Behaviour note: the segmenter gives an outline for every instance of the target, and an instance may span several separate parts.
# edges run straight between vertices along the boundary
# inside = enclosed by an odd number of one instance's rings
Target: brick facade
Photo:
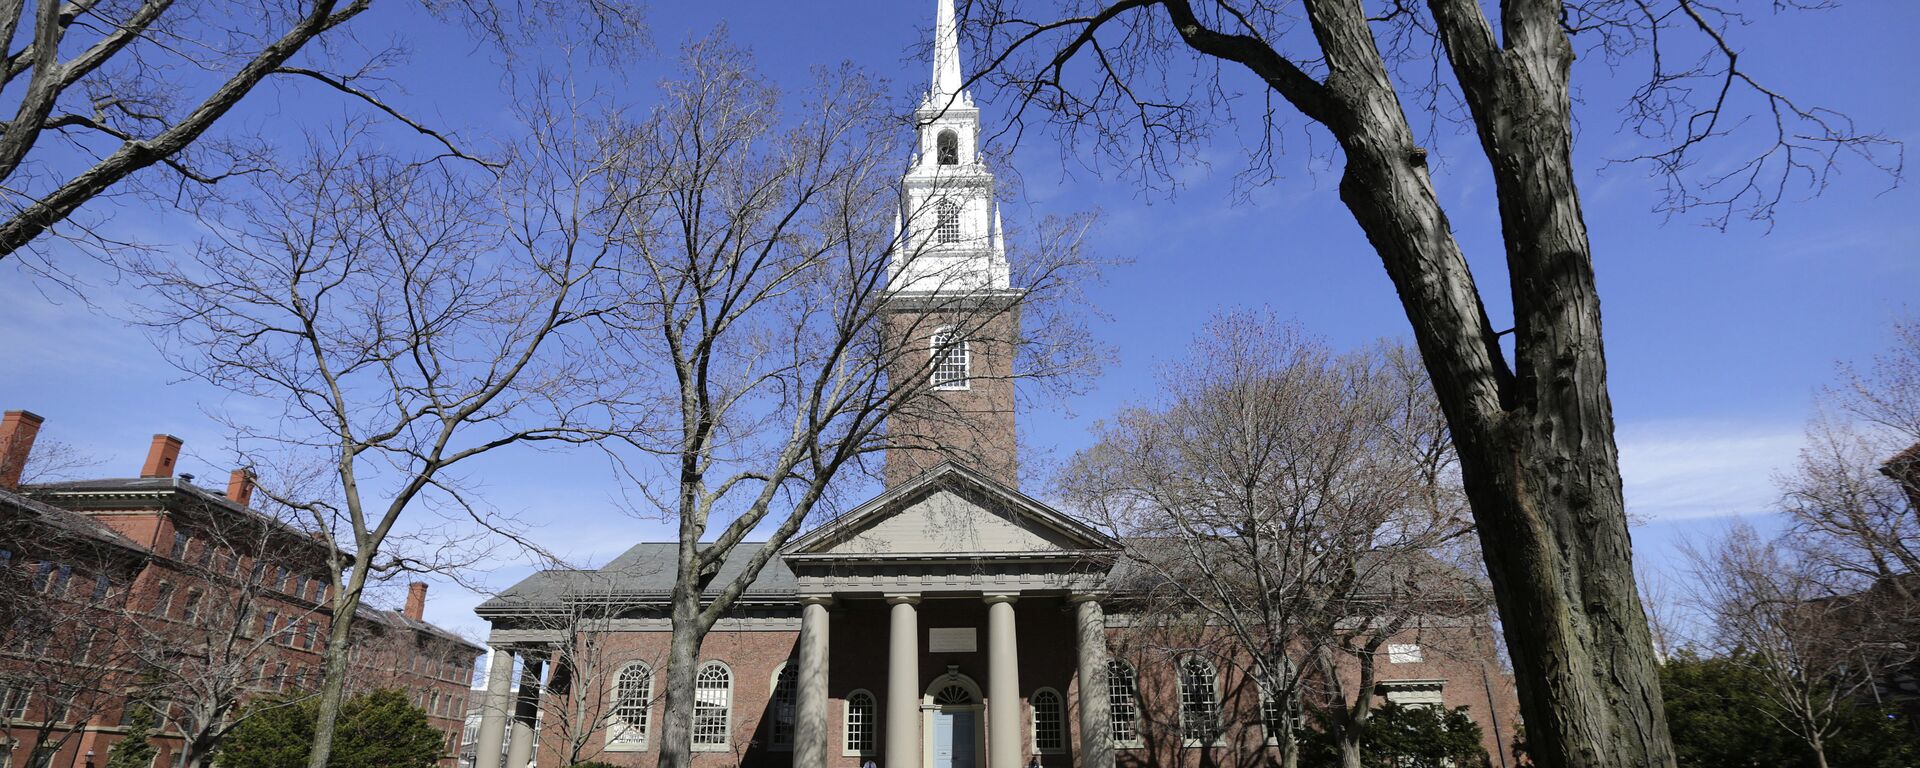
[[[1224,734],[1217,747],[1185,746],[1180,738],[1176,660],[1159,639],[1143,650],[1132,629],[1115,625],[1108,630],[1111,657],[1137,670],[1141,707],[1139,745],[1116,750],[1117,765],[1161,768],[1215,766],[1264,766],[1277,764],[1278,748],[1268,745],[1261,721],[1259,687],[1244,671],[1248,665],[1217,658]],[[1065,598],[1026,597],[1017,604],[1019,675],[1022,698],[1023,767],[1034,760],[1047,768],[1080,767],[1079,701],[1071,609]],[[1383,657],[1379,666],[1382,681],[1440,681],[1443,707],[1465,706],[1484,732],[1483,744],[1496,764],[1512,739],[1518,715],[1511,679],[1499,669],[1486,625],[1429,629],[1397,639],[1422,647],[1420,662],[1393,663]],[[785,629],[720,629],[708,636],[700,660],[723,662],[734,676],[730,750],[694,753],[696,767],[759,766],[782,768],[792,765],[791,752],[771,749],[773,678],[797,653],[799,632]],[[846,700],[858,690],[874,696],[877,718],[884,717],[887,685],[888,606],[872,598],[837,602],[830,613],[827,767],[860,768],[868,759],[880,764],[885,724],[875,721],[875,750],[869,755],[847,755],[844,746]],[[596,678],[608,682],[621,666],[638,661],[655,670],[649,746],[643,751],[604,751],[605,734],[595,737],[582,757],[621,766],[654,766],[657,762],[668,633],[661,630],[611,632],[598,640],[604,666]],[[977,599],[925,600],[918,611],[923,650],[931,629],[972,628],[980,630],[975,652],[922,653],[917,677],[923,690],[953,669],[984,690],[989,672],[985,642],[986,605]],[[1045,687],[1063,696],[1067,747],[1060,753],[1041,754],[1034,746],[1032,695]],[[564,766],[563,746],[551,737],[542,739],[539,766]],[[568,706],[564,693],[549,692],[548,720]],[[608,688],[600,685],[589,695],[608,696]]]
[[[51,766],[100,766],[131,720],[126,694],[143,683],[139,670],[170,647],[190,650],[178,671],[207,678],[167,684],[203,692],[216,680],[239,689],[239,699],[317,688],[322,678],[322,652],[333,625],[325,544],[249,507],[252,476],[236,470],[222,495],[173,474],[182,444],[178,439],[156,434],[139,478],[88,480],[0,489],[0,604],[12,617],[0,624],[0,698],[15,690],[26,691],[26,704],[10,717],[0,717],[0,765],[29,766],[38,750]],[[364,608],[357,626],[350,691],[395,688],[413,693],[435,727],[448,735],[447,765],[452,765],[475,659],[483,649],[409,615]],[[154,738],[159,766],[172,766],[184,743],[176,720],[189,703],[176,699]],[[18,467],[33,442],[7,436],[5,463]],[[242,649],[217,658],[200,650],[224,645]],[[54,574],[61,584],[44,588],[35,576]]]

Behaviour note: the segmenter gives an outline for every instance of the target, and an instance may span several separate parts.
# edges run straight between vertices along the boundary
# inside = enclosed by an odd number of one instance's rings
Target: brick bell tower
[[[980,115],[963,83],[953,0],[938,0],[931,85],[916,112],[917,148],[901,186],[898,233],[889,257],[889,296],[886,307],[886,333],[894,381],[927,388],[889,418],[890,441],[884,475],[891,488],[946,460],[956,461],[1017,487],[1013,363],[1019,329],[1018,304],[1025,291],[1012,288],[994,189],[994,176],[979,157]]]

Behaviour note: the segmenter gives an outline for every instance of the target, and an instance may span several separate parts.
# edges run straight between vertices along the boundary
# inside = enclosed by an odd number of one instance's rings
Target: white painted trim
[[[842,757],[869,757],[878,755],[880,716],[879,698],[867,689],[853,689],[842,700],[843,709],[842,726]],[[867,726],[869,731],[868,739],[872,746],[863,750],[855,750],[850,747],[848,736],[848,727],[851,717],[851,702],[856,695],[865,695],[870,703],[871,709]]]
[[[1142,708],[1137,667],[1124,659],[1109,657],[1109,674],[1111,674],[1112,666],[1116,664],[1126,669],[1133,681],[1133,728],[1136,738],[1128,739],[1112,738],[1112,715],[1111,682],[1109,681],[1106,695],[1109,695],[1109,732],[1111,746],[1117,749],[1136,749],[1145,748],[1144,740],[1141,736],[1142,724]]]
[[[789,658],[775,668],[769,680],[768,695],[769,727],[778,723],[777,699],[780,677],[790,667],[794,667],[795,661]],[[790,730],[788,741],[783,744],[775,740],[772,731],[769,732],[768,749],[773,752],[793,752],[794,742],[797,738],[798,706],[798,676],[796,671],[794,682],[794,716],[789,724]]]
[[[634,660],[616,667],[608,690],[609,704],[604,750],[610,752],[643,752],[649,750],[651,733],[656,725],[652,710],[652,702],[657,675],[652,665],[640,660]],[[625,671],[635,667],[646,669],[648,675],[647,700],[644,706],[647,712],[647,725],[638,739],[629,740],[625,738],[632,728],[619,718],[620,678]]]
[[[920,710],[922,719],[920,732],[923,746],[922,765],[933,766],[934,746],[932,736],[934,732],[933,714],[937,712],[954,712],[963,711],[975,713],[975,767],[980,767],[987,759],[987,736],[986,699],[980,686],[969,676],[956,672],[950,672],[935,677],[923,693]],[[934,695],[948,685],[956,683],[969,690],[976,704],[964,706],[937,706],[933,704]]]
[[[1028,697],[1028,706],[1030,729],[1029,739],[1034,752],[1041,754],[1065,754],[1069,752],[1070,730],[1067,723],[1068,711],[1066,699],[1062,693],[1055,688],[1042,686],[1030,693]],[[1051,749],[1043,749],[1041,745],[1037,706],[1033,703],[1038,700],[1043,692],[1053,695],[1059,709],[1058,735],[1059,747]]]
[[[1211,748],[1223,746],[1224,725],[1221,721],[1224,715],[1222,696],[1222,684],[1219,666],[1211,660],[1200,654],[1188,653],[1177,658],[1175,666],[1175,691],[1181,742],[1184,748]],[[1186,667],[1190,661],[1198,661],[1210,669],[1212,678],[1215,736],[1210,741],[1187,737],[1187,710],[1185,698],[1186,678]]]
[[[694,719],[692,725],[692,737],[698,737],[699,675],[710,667],[720,667],[727,675],[725,722],[720,743],[703,743],[692,739],[691,752],[725,752],[732,751],[732,727],[735,723],[734,712],[737,700],[738,684],[737,676],[729,665],[718,660],[707,660],[696,669]]]

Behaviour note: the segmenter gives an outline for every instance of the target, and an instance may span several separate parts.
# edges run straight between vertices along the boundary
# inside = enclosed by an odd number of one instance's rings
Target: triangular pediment
[[[789,555],[897,556],[902,555],[1033,554],[1068,552],[1108,551],[1119,547],[1114,540],[1080,522],[964,466],[948,462],[886,492],[858,508],[792,542],[785,552]]]

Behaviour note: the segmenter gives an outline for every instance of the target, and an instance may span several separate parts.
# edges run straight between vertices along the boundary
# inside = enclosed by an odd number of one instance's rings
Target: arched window
[[[1138,746],[1141,742],[1139,728],[1139,701],[1137,679],[1134,669],[1124,661],[1110,660],[1108,667],[1108,690],[1111,739],[1118,746]]]
[[[872,694],[863,690],[855,690],[845,700],[845,709],[843,743],[843,755],[848,756],[866,756],[875,754],[877,715],[876,701]]]
[[[792,750],[794,744],[797,694],[797,667],[793,662],[782,663],[775,676],[769,705],[772,718],[770,738],[771,748],[780,751]]]
[[[970,388],[970,354],[969,343],[952,328],[942,328],[932,335],[930,343],[933,360],[931,383],[936,390],[964,390]]]
[[[723,663],[712,661],[702,666],[696,676],[692,743],[695,749],[723,750],[729,747],[730,710],[731,706],[731,673]]]
[[[1281,698],[1263,690],[1261,702],[1261,716],[1265,742],[1269,745],[1279,745],[1282,734],[1290,734],[1296,741],[1300,737],[1304,724],[1299,700],[1297,696]]]
[[[1219,692],[1217,686],[1217,673],[1212,664],[1197,656],[1189,656],[1180,663],[1180,711],[1183,740],[1190,746],[1208,746],[1214,744],[1220,734]]]
[[[609,742],[614,745],[645,748],[650,732],[650,710],[653,676],[652,670],[644,663],[634,663],[621,668],[616,675],[612,716],[612,726],[609,731]]]
[[[936,144],[937,150],[937,164],[942,165],[957,165],[959,161],[959,145],[957,133],[951,129],[942,131],[938,136]]]
[[[1033,693],[1030,699],[1033,721],[1033,742],[1035,750],[1044,754],[1065,753],[1066,746],[1065,710],[1063,700],[1059,693],[1050,688],[1040,688]]]
[[[948,244],[958,242],[961,234],[960,225],[960,207],[958,203],[947,199],[941,199],[936,206],[936,241],[940,244]]]

